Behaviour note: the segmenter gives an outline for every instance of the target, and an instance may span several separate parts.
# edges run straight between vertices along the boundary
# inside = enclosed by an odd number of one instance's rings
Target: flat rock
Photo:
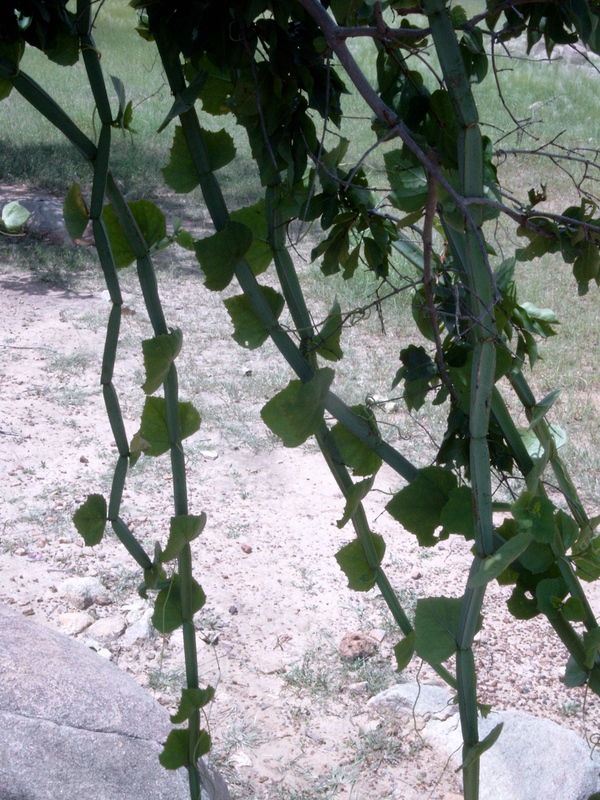
[[[144,611],[141,617],[135,620],[126,630],[122,639],[124,646],[130,646],[141,640],[143,641],[151,638],[154,630],[151,620],[153,613],[153,609],[149,608]]]
[[[480,800],[586,800],[599,789],[600,762],[583,739],[570,730],[563,728],[552,721],[519,712],[491,712],[487,718],[478,720],[481,740],[500,722],[504,725],[498,741],[481,756],[481,775]],[[450,756],[455,767],[459,766],[462,741],[459,716],[452,702],[452,694],[443,688],[409,683],[399,685],[371,699],[368,706],[380,712],[391,711],[406,715],[409,709],[415,708],[415,714],[428,721],[421,733],[434,747]]]
[[[71,636],[79,634],[91,625],[93,621],[92,617],[84,611],[77,611],[61,613],[57,617],[57,622],[61,632]]]
[[[593,52],[580,43],[566,44],[562,45],[558,44],[554,46],[549,60],[546,49],[544,39],[540,39],[532,48],[530,56],[538,60],[548,60],[554,61],[561,60],[573,65],[588,65],[593,67],[597,62],[597,57]]]
[[[377,628],[369,630],[369,637],[375,641],[380,646],[384,640],[386,636],[386,632],[382,629],[375,629]]]
[[[117,640],[124,632],[126,628],[126,622],[122,617],[112,616],[96,620],[86,631],[86,635],[102,644],[108,644]]]
[[[153,612],[153,606],[146,600],[140,599],[135,600],[128,604],[123,605],[122,607],[126,612],[126,620],[128,625],[132,625],[144,616],[149,611]]]
[[[158,756],[171,729],[168,714],[153,698],[124,672],[79,643],[0,605],[0,797],[4,800],[78,800],[82,798],[105,800],[190,800],[185,771],[169,772],[160,767]],[[203,765],[203,783],[202,800],[231,800],[226,785],[217,770]]]
[[[61,582],[58,588],[58,594],[70,603],[70,604],[79,609],[86,609],[94,603],[96,597],[105,595],[106,591],[99,579],[94,577],[73,577]]]
[[[398,684],[370,699],[367,706],[381,713],[389,711],[412,718],[413,715],[427,721],[431,719],[445,720],[458,714],[458,706],[452,702],[452,697],[446,689],[437,686],[425,684],[411,683]]]

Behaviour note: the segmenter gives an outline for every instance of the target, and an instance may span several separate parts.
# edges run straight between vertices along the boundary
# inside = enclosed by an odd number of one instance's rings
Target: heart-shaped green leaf
[[[140,430],[133,438],[130,447],[132,457],[137,458],[142,452],[150,456],[158,456],[168,451],[171,445],[167,423],[166,401],[162,397],[147,397],[142,414]],[[199,414],[192,404],[188,402],[179,402],[179,418],[182,440],[188,437],[199,429],[201,420]]]
[[[212,235],[199,240],[195,244],[196,257],[205,275],[205,285],[209,290],[218,291],[225,289],[232,280],[237,262],[246,254],[252,243],[253,239],[252,231],[245,225],[230,219],[224,229]]]
[[[163,383],[174,360],[180,352],[182,343],[182,332],[176,328],[168,334],[159,335],[147,340],[142,340],[142,346],[146,379],[142,387],[143,391],[147,394],[153,394]]]
[[[182,691],[182,697],[177,711],[175,715],[171,715],[170,719],[173,724],[181,724],[191,716],[193,712],[207,705],[214,698],[215,690],[211,685],[205,689],[193,688],[184,688]]]
[[[340,567],[348,579],[348,588],[357,591],[368,591],[374,586],[376,581],[374,573],[369,564],[359,539],[355,539],[339,550],[335,557]],[[374,546],[380,563],[385,553],[385,542],[379,534],[372,534]]]
[[[93,494],[88,496],[83,505],[78,508],[73,517],[73,522],[76,528],[83,538],[86,545],[93,546],[99,543],[102,539],[107,519],[107,504],[105,498],[99,494]]]
[[[202,532],[206,524],[207,517],[205,513],[198,515],[182,515],[171,518],[169,539],[165,548],[160,557],[161,562],[167,562],[177,557],[185,545],[197,538]]]
[[[441,518],[442,512],[449,500],[450,492],[458,486],[456,476],[448,470],[438,467],[427,467],[420,470],[414,480],[392,498],[386,506],[386,510],[409,531],[417,536],[421,546],[434,546],[437,540],[434,536],[435,529],[441,525]]]
[[[291,380],[287,387],[270,400],[262,409],[261,416],[266,425],[281,438],[285,447],[295,447],[303,443],[316,432],[323,419],[324,408],[329,389],[334,377],[334,371],[328,367],[317,371],[309,382],[303,384],[300,380]]]
[[[234,332],[232,336],[239,345],[250,350],[260,347],[268,338],[269,332],[252,307],[250,300],[244,295],[239,295],[223,300],[234,326]],[[284,306],[284,299],[277,291],[267,286],[261,286],[263,293],[275,317],[279,318]]]
[[[175,574],[171,579],[168,586],[162,589],[157,596],[155,603],[155,608],[152,618],[152,623],[157,630],[163,633],[169,633],[180,627],[183,622],[183,617],[181,604],[180,583],[179,575]],[[200,585],[192,579],[192,616],[203,607],[206,601],[206,596]]]

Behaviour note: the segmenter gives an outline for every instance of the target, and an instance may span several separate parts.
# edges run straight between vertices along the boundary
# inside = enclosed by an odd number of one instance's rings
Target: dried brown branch
[[[298,0],[319,26],[327,42],[340,61],[348,76],[369,107],[380,120],[391,128],[423,165],[428,175],[432,175],[438,184],[442,186],[464,215],[465,223],[473,230],[485,265],[493,285],[496,286],[484,240],[464,200],[416,142],[410,130],[391,108],[381,99],[360,68],[345,43],[335,38],[338,27],[323,5],[317,0]],[[499,299],[499,292],[495,288],[496,299]]]
[[[593,233],[600,234],[600,226],[584,221],[572,218],[564,215],[541,211],[524,209],[520,210],[511,208],[497,201],[492,200],[488,198],[473,197],[462,199],[465,205],[475,205],[486,206],[497,209],[519,223],[521,225],[549,238],[554,238],[551,233],[535,224],[536,219],[540,220],[544,219],[568,226],[575,226],[580,227],[584,230]]]
[[[531,137],[534,141],[538,141],[538,138],[528,131],[526,125],[532,121],[527,119],[521,120],[517,119],[512,112],[504,97],[499,77],[499,71],[496,66],[495,43],[495,37],[492,37],[491,44],[491,54],[492,70],[497,91],[500,100],[503,107],[515,126],[515,129],[527,136]]]

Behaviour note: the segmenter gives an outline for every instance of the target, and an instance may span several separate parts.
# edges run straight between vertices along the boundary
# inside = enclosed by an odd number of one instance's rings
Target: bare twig
[[[518,120],[513,114],[504,97],[499,78],[499,72],[496,66],[495,45],[495,37],[492,37],[491,42],[491,52],[492,70],[499,98],[504,109],[516,127],[518,131],[530,137],[538,142],[538,138],[528,131],[524,124],[528,124],[529,120]]]
[[[492,208],[496,208],[523,226],[531,229],[551,239],[553,235],[546,230],[535,225],[535,219],[545,219],[569,226],[576,226],[593,233],[600,234],[600,226],[596,225],[592,223],[568,217],[564,215],[541,211],[523,209],[519,210],[513,209],[497,201],[492,200],[488,198],[474,197],[462,199],[466,206],[472,205],[487,206]]]

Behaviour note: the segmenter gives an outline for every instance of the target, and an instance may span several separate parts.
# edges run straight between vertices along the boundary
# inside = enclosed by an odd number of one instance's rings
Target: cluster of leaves
[[[571,622],[585,622],[586,614],[581,598],[572,596],[565,600],[570,590],[560,570],[560,559],[567,559],[575,568],[578,576],[585,581],[595,581],[600,575],[600,561],[598,557],[598,541],[581,549],[578,545],[582,531],[571,515],[556,507],[546,496],[525,490],[514,503],[497,505],[508,516],[496,532],[500,545],[494,555],[482,562],[480,570],[469,579],[469,587],[473,588],[484,585],[495,579],[501,584],[515,586],[508,602],[508,608],[515,618],[523,621],[544,613],[551,621],[560,616]],[[470,541],[474,538],[473,502],[471,488],[465,484],[459,485],[454,473],[439,467],[427,467],[420,470],[416,479],[397,494],[387,505],[388,512],[418,538],[420,546],[430,547],[454,533]],[[456,650],[459,601],[446,600],[443,611],[421,626],[419,620],[419,606],[428,607],[429,601],[418,601],[415,627],[417,634],[414,644],[417,654],[431,663],[449,658]],[[571,659],[566,685],[582,685],[589,677],[589,673],[575,670]],[[584,642],[588,671],[595,665],[595,641],[588,637]],[[443,658],[432,657],[429,651],[437,640],[446,642]],[[401,654],[407,655],[406,644]]]
[[[559,221],[543,218],[536,221],[535,216],[528,216],[529,226],[521,225],[516,232],[530,241],[526,247],[517,249],[516,258],[521,261],[529,261],[547,254],[560,253],[565,262],[573,265],[573,275],[578,285],[579,295],[585,295],[589,290],[589,283],[594,280],[600,287],[600,218],[594,216],[597,206],[589,200],[583,199],[580,206],[570,206],[563,213]]]
[[[598,8],[596,3],[587,3],[570,0],[563,2],[524,3],[514,7],[504,8],[500,0],[494,0],[487,4],[490,12],[486,24],[493,30],[497,28],[499,21],[503,23],[499,31],[501,40],[505,41],[526,34],[528,53],[537,42],[543,39],[548,54],[550,55],[555,45],[574,44],[581,40],[595,52],[600,52],[600,30],[598,24]]]
[[[181,514],[171,517],[169,535],[164,550],[157,541],[152,562],[144,553],[116,516],[112,516],[103,495],[91,494],[72,519],[87,546],[95,546],[102,541],[107,521],[113,523],[130,544],[128,548],[143,568],[144,579],[139,588],[140,595],[147,600],[149,590],[156,592],[152,624],[160,633],[169,634],[187,622],[205,605],[206,597],[202,587],[191,575],[178,573],[173,564],[189,544],[201,535],[206,524],[206,515]],[[181,349],[183,335],[179,329],[171,329],[170,333],[155,336],[142,342],[146,378],[142,388],[147,396],[142,413],[140,428],[129,444],[129,462],[132,467],[142,454],[158,458],[173,447],[174,437],[165,398],[153,395],[164,383]],[[159,245],[167,240],[163,217],[153,204],[140,201],[129,206],[149,245]],[[190,764],[190,728],[177,728],[170,732],[160,757],[161,764],[168,769],[177,769]],[[213,699],[214,689],[209,686],[204,689],[190,687],[183,689],[178,712],[170,717],[173,725],[181,725]],[[134,257],[110,206],[106,206],[103,215],[108,230],[115,259],[121,268],[130,264]],[[192,435],[200,428],[200,415],[190,402],[178,402],[178,436],[182,440]],[[207,730],[200,730],[195,749],[195,757],[200,758],[210,750],[211,740]],[[73,190],[65,203],[66,209],[77,200],[79,193]],[[188,601],[184,602],[181,581],[188,580],[187,593]],[[85,216],[77,202],[80,216]],[[177,239],[177,231],[170,239]]]
[[[60,65],[67,66],[76,63],[79,57],[79,38],[76,27],[76,12],[67,9],[68,0],[14,0],[14,2],[3,3],[0,9],[0,57],[5,57],[17,65],[20,61],[26,44],[43,51],[51,60]],[[3,79],[0,83],[0,100],[12,90],[12,82]]]

